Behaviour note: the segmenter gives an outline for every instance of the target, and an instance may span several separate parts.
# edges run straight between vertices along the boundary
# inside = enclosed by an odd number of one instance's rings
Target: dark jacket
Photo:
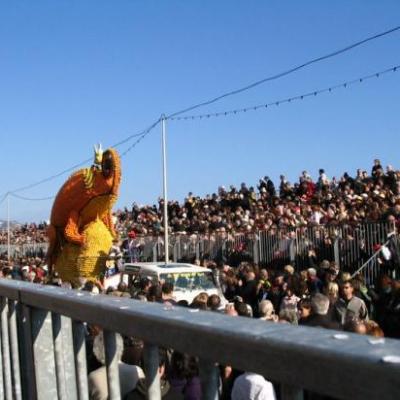
[[[338,322],[334,321],[327,315],[313,314],[308,317],[308,318],[304,320],[300,320],[300,325],[314,327],[321,327],[327,329],[332,329],[341,330],[341,326]]]
[[[147,399],[147,391],[148,387],[145,379],[141,379],[134,390],[125,396],[124,400],[143,400]],[[175,396],[172,392],[168,381],[161,379],[161,396],[163,400],[176,400],[183,399],[183,396],[179,395]]]
[[[243,301],[251,306],[253,311],[253,315],[258,312],[258,281],[254,279],[254,280],[247,281],[242,287],[240,292],[241,296],[243,299]]]

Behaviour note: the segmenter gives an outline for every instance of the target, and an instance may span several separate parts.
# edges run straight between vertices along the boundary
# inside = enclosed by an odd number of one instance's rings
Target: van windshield
[[[185,291],[190,290],[204,290],[217,288],[216,287],[213,280],[212,272],[208,271],[203,272],[199,272],[193,273],[187,272],[165,273],[160,274],[160,280],[174,284],[174,290],[181,290]]]

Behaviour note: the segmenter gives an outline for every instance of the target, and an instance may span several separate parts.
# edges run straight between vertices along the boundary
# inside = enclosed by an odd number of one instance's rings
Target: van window
[[[193,273],[187,272],[165,273],[160,274],[160,280],[174,284],[174,290],[202,290],[215,289],[216,287],[214,283],[212,274],[209,270],[204,272],[199,272]]]

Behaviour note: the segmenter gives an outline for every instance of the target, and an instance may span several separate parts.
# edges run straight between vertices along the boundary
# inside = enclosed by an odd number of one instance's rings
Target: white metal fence
[[[39,257],[43,258],[46,254],[48,246],[48,243],[31,243],[27,244],[10,244],[10,257]],[[0,254],[4,255],[8,254],[8,244],[0,244]]]
[[[349,225],[333,226],[317,226],[287,229],[283,228],[254,233],[233,235],[224,233],[215,233],[207,235],[201,235],[171,234],[170,239],[170,253],[175,262],[183,259],[190,260],[205,258],[223,262],[235,262],[235,258],[246,257],[260,264],[273,267],[277,267],[291,263],[298,269],[310,266],[310,257],[318,262],[324,259],[335,261],[343,268],[351,272],[356,270],[375,253],[375,246],[386,242],[389,233],[395,229],[392,225],[385,223],[366,223],[353,226]],[[141,261],[151,261],[162,260],[164,256],[164,242],[162,237],[138,237],[135,242],[139,249],[139,256]]]
[[[171,234],[169,241],[169,255],[175,261],[191,261],[205,259],[214,260],[221,263],[227,263],[234,266],[243,260],[253,261],[263,266],[274,268],[280,268],[287,264],[292,264],[298,270],[309,267],[312,262],[318,263],[324,259],[335,262],[344,270],[354,273],[369,260],[376,250],[376,246],[387,241],[388,234],[395,231],[395,227],[387,223],[365,223],[355,225],[325,226],[321,225],[309,227],[272,229],[267,231],[259,231],[255,233],[241,234],[214,233],[206,235],[196,234]],[[162,261],[164,257],[164,242],[163,237],[136,237],[135,242],[137,249],[135,259],[142,261]],[[11,245],[11,256],[45,256],[47,249],[47,243],[34,243],[22,245]],[[371,282],[379,273],[379,260],[377,256],[371,260],[368,267],[363,272],[367,281]],[[395,270],[400,268],[400,256],[398,236],[396,231],[393,242],[392,253],[391,268]],[[0,253],[7,253],[7,245],[0,245]]]

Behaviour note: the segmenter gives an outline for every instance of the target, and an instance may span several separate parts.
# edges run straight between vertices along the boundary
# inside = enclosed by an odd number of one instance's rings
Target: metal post
[[[260,262],[259,245],[260,240],[258,235],[257,232],[254,236],[253,247],[253,259],[254,263],[258,265]]]
[[[288,240],[290,241],[289,246],[289,256],[291,265],[294,266],[295,264],[296,255],[295,244],[295,239],[291,238]]]
[[[334,257],[335,263],[336,263],[338,268],[340,268],[340,255],[339,242],[339,238],[337,237],[335,237],[334,242]]]
[[[217,368],[215,363],[208,360],[200,359],[199,362],[200,375],[202,392],[202,399],[207,400],[218,400],[219,396],[218,395],[219,377]]]
[[[221,238],[222,242],[221,247],[221,259],[223,259],[224,254],[228,253],[226,251],[226,250],[228,238]],[[219,248],[218,247],[216,254],[215,254],[217,257],[218,253]],[[217,238],[218,240],[218,235]]]
[[[108,393],[108,400],[120,400],[121,398],[120,388],[119,369],[118,365],[119,361],[118,357],[121,355],[117,351],[117,333],[104,330],[103,332],[104,338],[104,342],[107,373]]]
[[[153,246],[152,248],[153,262],[157,262],[158,260],[158,255],[157,257],[158,252],[157,245],[157,241]]]
[[[60,317],[61,321],[62,350],[63,361],[64,365],[64,377],[65,385],[67,389],[68,400],[78,400],[78,392],[77,385],[75,364],[74,353],[72,350],[74,346],[73,342],[72,321],[69,317],[61,315]]]
[[[263,248],[264,250],[263,241],[263,232],[259,231],[258,232],[258,249],[260,261],[260,263],[263,263],[263,265],[265,260],[264,257],[264,253]]]
[[[9,315],[8,314],[9,322],[9,327],[10,343],[13,378],[13,392],[15,400],[21,400],[22,398],[21,380],[19,352],[17,323],[16,310],[16,303],[13,299],[8,301]]]
[[[37,397],[39,399],[57,399],[58,397],[57,382],[55,370],[54,352],[53,343],[52,321],[50,312],[42,309],[33,308],[31,315],[34,360]]]
[[[159,366],[159,351],[157,346],[145,344],[144,351],[144,355],[145,373],[147,384],[148,389],[148,393],[147,398],[150,400],[161,400],[161,392],[160,377],[158,372]]]
[[[55,360],[56,374],[58,390],[59,399],[62,400],[71,398],[68,393],[74,394],[76,398],[76,389],[74,393],[73,388],[67,387],[66,378],[65,380],[66,375],[64,365],[65,364],[63,346],[62,326],[61,319],[61,315],[53,313],[52,316],[53,338],[54,342],[54,350]]]
[[[173,261],[176,262],[177,262],[179,258],[178,254],[179,252],[179,247],[178,249],[179,243],[177,242],[175,242],[173,246]]]
[[[162,129],[162,143],[163,165],[163,187],[164,209],[164,245],[165,263],[167,264],[169,261],[169,251],[168,230],[168,209],[167,186],[167,171],[166,148],[166,141],[165,137],[166,133],[166,120],[165,115],[161,115]]]
[[[200,260],[200,240],[199,236],[197,236],[195,246],[196,260]]]
[[[276,238],[276,233],[274,234],[272,234],[268,232],[265,233],[267,233],[266,238],[267,258],[267,262],[271,262],[274,261],[275,257],[275,252],[277,239]]]
[[[35,373],[33,350],[31,318],[31,309],[27,306],[23,304],[20,304],[22,309],[20,321],[21,325],[21,332],[22,332],[20,345],[21,351],[21,364],[23,367],[21,372],[22,374],[23,398],[29,400],[37,400]]]
[[[85,333],[85,328],[83,322],[73,321],[72,325],[73,327],[73,335],[74,351],[75,361],[76,375],[78,390],[78,396],[79,400],[89,400],[88,384],[87,373],[86,352]]]
[[[2,362],[3,370],[4,388],[5,400],[12,400],[12,382],[11,365],[9,343],[9,336],[7,315],[8,313],[8,306],[6,298],[2,297],[1,300],[1,318],[2,354],[3,358]]]

